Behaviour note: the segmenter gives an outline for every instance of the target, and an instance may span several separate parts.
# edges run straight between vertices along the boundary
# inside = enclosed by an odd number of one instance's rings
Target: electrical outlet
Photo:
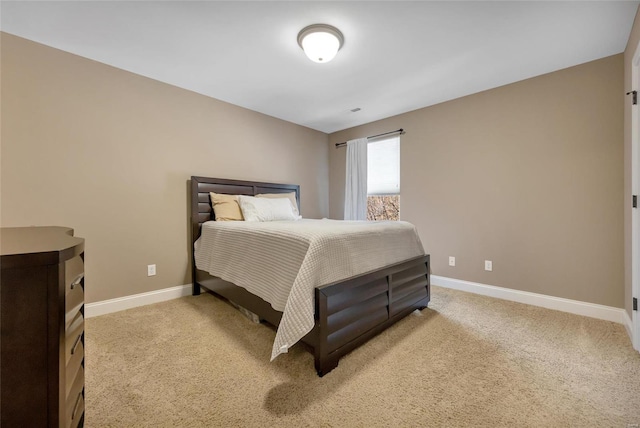
[[[449,256],[449,266],[450,266],[454,267],[456,263],[455,257],[453,256]]]
[[[155,276],[156,274],[156,265],[154,264],[150,264],[152,265],[148,265],[148,276]]]
[[[485,260],[485,271],[492,271],[492,261],[489,260]]]

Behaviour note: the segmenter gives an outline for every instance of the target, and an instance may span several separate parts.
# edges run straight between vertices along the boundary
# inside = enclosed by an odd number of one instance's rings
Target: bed
[[[316,287],[313,291],[313,329],[300,340],[310,347],[314,355],[316,370],[319,376],[323,376],[337,366],[340,358],[415,310],[425,308],[430,299],[429,255],[420,255],[351,277]],[[266,193],[294,193],[299,207],[300,191],[299,185],[281,184],[211,178],[192,176],[191,181],[191,207],[192,249],[201,235],[203,224],[215,219],[209,196],[210,192],[226,194],[251,196]],[[259,319],[278,327],[284,314],[274,309],[271,304],[243,288],[196,268],[195,255],[192,251],[193,283],[193,295],[199,295],[203,286],[207,290],[228,300],[257,315]]]

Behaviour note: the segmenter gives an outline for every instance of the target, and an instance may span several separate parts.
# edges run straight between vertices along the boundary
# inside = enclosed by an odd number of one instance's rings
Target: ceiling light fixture
[[[324,24],[313,24],[302,29],[298,35],[298,43],[310,60],[319,63],[325,63],[331,61],[335,56],[344,43],[344,38],[341,32],[336,28],[332,26]]]

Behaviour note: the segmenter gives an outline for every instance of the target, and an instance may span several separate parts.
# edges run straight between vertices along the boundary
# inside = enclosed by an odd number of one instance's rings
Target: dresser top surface
[[[0,228],[0,252],[2,257],[8,256],[32,254],[60,252],[67,250],[80,244],[83,244],[84,240],[73,236],[73,229],[67,227],[51,226],[46,226],[42,227],[30,227]]]

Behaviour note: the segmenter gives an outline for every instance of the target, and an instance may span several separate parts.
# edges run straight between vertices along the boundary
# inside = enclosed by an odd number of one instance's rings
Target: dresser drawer
[[[84,319],[82,313],[77,311],[76,316],[68,326],[65,333],[65,364],[68,364],[71,358],[75,355],[80,352],[79,347],[82,343],[82,337],[84,330]]]
[[[84,350],[83,345],[80,341],[76,347],[76,351],[72,357],[67,364],[66,369],[66,388],[65,392],[66,396],[69,396],[73,383],[77,376],[78,372],[81,368],[84,355]]]
[[[65,262],[65,275],[66,295],[74,288],[81,285],[81,281],[84,277],[84,264],[82,258],[79,255]]]
[[[73,381],[69,394],[67,395],[66,408],[66,422],[65,426],[75,428],[78,424],[84,411],[84,396],[83,392],[84,386],[84,371],[81,365],[77,372],[76,377]]]
[[[82,418],[84,411],[84,397],[81,393],[77,398],[78,401],[75,408],[76,409],[74,415],[73,413],[69,422],[69,428],[76,428]]]
[[[80,311],[81,308],[84,302],[84,293],[83,288],[79,285],[77,285],[67,294],[65,302],[65,329],[69,329],[70,325]]]

